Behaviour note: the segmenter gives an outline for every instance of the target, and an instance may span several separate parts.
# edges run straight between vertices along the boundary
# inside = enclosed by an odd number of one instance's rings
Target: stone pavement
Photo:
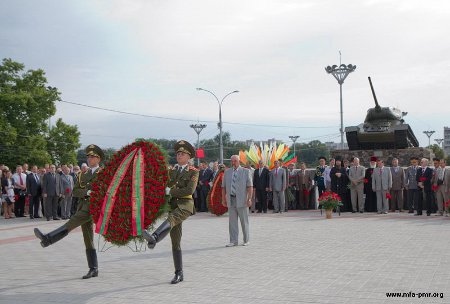
[[[197,214],[184,223],[183,250],[185,281],[177,285],[169,284],[173,274],[173,268],[169,237],[160,242],[153,251],[134,252],[125,247],[114,247],[99,253],[99,277],[87,280],[80,279],[87,271],[81,230],[75,230],[61,241],[47,248],[42,248],[33,234],[33,228],[37,226],[46,232],[60,225],[61,221],[32,220],[25,218],[8,220],[0,219],[0,303],[204,303],[445,303],[450,303],[450,218],[430,216],[415,217],[405,213],[384,215],[368,214],[343,214],[327,221],[317,210],[309,211],[293,211],[283,214],[250,214],[250,246],[225,248],[228,238],[228,220],[226,216],[218,217],[207,214]],[[387,292],[414,293],[415,297],[387,298]],[[442,298],[424,298],[422,292],[442,294]]]

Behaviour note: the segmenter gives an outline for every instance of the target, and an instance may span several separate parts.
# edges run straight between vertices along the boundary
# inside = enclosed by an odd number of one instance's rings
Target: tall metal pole
[[[240,91],[236,90],[235,90],[227,94],[223,97],[221,101],[220,101],[214,93],[208,90],[201,88],[197,88],[197,90],[201,91],[205,91],[213,95],[217,102],[218,102],[219,108],[219,150],[220,164],[223,164],[223,146],[222,119],[222,105],[226,97],[234,93],[238,93]]]
[[[429,140],[429,144],[428,146],[432,145],[431,144],[431,137],[435,132],[433,129],[432,131],[430,130],[426,131],[423,131],[424,134],[427,135],[427,136]]]
[[[356,69],[356,65],[348,64],[350,65],[340,64],[339,66],[335,65],[331,66],[327,66],[325,69],[327,73],[332,74],[338,82],[340,86],[340,122],[341,144],[341,149],[344,149],[344,137],[343,116],[343,112],[342,89],[342,85],[347,76]]]
[[[207,125],[205,124],[191,124],[190,127],[194,129],[194,130],[197,134],[197,151],[199,148],[199,136],[201,132]],[[200,159],[201,158],[197,157],[197,165],[201,164],[200,163]]]
[[[439,139],[434,139],[438,145],[439,147],[443,149],[443,147],[441,145],[444,140],[445,139],[441,138]]]
[[[300,137],[296,135],[293,136],[289,136],[289,138],[293,141],[293,145],[294,157],[296,156],[296,149],[295,151],[296,147],[295,146],[297,139]]]

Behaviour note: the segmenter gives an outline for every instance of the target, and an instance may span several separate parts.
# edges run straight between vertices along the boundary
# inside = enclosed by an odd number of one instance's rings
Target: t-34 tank
[[[418,147],[418,142],[412,130],[408,124],[405,124],[403,118],[407,113],[395,108],[385,107],[381,107],[378,103],[370,77],[368,77],[373,96],[375,103],[375,107],[368,110],[364,123],[357,126],[346,127],[345,129],[349,150],[384,149],[402,149],[410,147]]]

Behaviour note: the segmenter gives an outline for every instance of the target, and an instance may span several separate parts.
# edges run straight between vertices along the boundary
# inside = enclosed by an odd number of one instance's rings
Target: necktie
[[[278,174],[278,168],[276,168],[275,172],[275,176],[279,175]]]
[[[23,184],[22,174],[19,174],[19,179],[20,185],[24,185]]]
[[[39,183],[39,178],[37,174],[35,173],[34,172],[34,176],[37,183]]]
[[[381,176],[382,172],[382,168],[379,168],[379,173]]]
[[[234,196],[236,195],[236,187],[237,173],[237,169],[233,169],[233,173],[231,186],[231,190],[230,194]]]

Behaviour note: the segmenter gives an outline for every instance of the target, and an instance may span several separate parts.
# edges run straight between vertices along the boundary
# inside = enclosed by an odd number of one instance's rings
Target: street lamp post
[[[208,125],[205,124],[191,124],[190,127],[194,129],[194,130],[197,134],[197,151],[199,148],[199,135],[203,129]],[[201,158],[197,157],[197,165],[201,164],[200,163],[200,159]]]
[[[295,148],[296,148],[295,146],[296,142],[299,137],[300,136],[294,135],[296,136],[289,136],[289,137],[293,142],[294,157],[297,155],[295,155],[296,153]]]
[[[423,131],[424,134],[427,135],[427,136],[429,140],[429,144],[428,146],[432,145],[431,144],[431,136],[435,133],[434,129],[433,131],[427,130],[429,131]]]
[[[347,76],[356,69],[356,65],[348,64],[350,65],[340,64],[339,66],[335,65],[331,66],[327,66],[325,69],[327,73],[332,74],[338,82],[340,86],[340,122],[341,144],[341,149],[344,149],[344,136],[343,117],[343,113],[342,90],[342,85]]]
[[[443,149],[443,147],[441,145],[444,140],[445,139],[441,138],[439,139],[434,139],[438,145],[439,147]]]
[[[223,97],[221,101],[220,101],[214,93],[208,90],[201,88],[197,88],[197,90],[202,91],[208,92],[208,93],[212,94],[217,101],[219,106],[219,150],[220,160],[220,164],[223,164],[223,147],[222,128],[222,113],[221,108],[225,98],[234,93],[238,93],[240,91],[236,90],[235,90],[227,94]]]

